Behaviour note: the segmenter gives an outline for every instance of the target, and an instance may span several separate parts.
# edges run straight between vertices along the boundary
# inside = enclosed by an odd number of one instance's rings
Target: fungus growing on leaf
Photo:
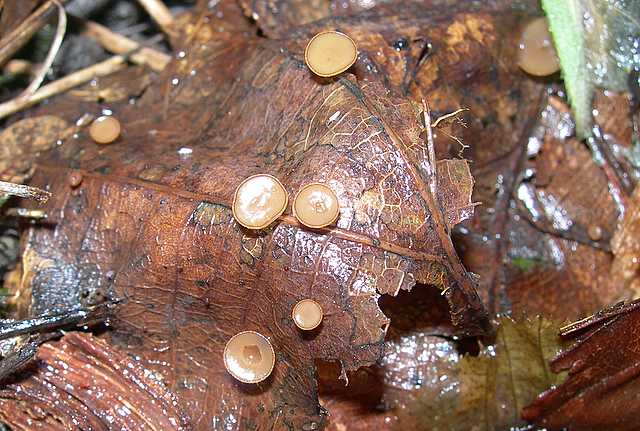
[[[83,177],[82,173],[77,171],[76,171],[69,173],[68,180],[69,184],[72,188],[76,188],[77,187],[82,183]]]
[[[239,224],[249,229],[261,229],[267,227],[277,219],[285,210],[288,202],[288,196],[284,187],[275,177],[265,174],[258,174],[245,179],[238,187],[235,193],[232,208],[234,217]]]
[[[119,136],[121,132],[121,126],[119,121],[115,118],[111,116],[101,116],[94,120],[89,129],[89,134],[94,141],[99,144],[109,144],[115,141]]]
[[[239,381],[246,383],[258,383],[266,379],[271,373],[274,367],[275,361],[275,353],[271,344],[267,338],[259,333],[254,331],[243,331],[233,336],[226,344],[223,355],[225,367],[230,374]]]
[[[528,23],[525,27],[522,33],[519,41],[518,60],[519,67],[527,73],[536,76],[547,76],[557,72],[559,69],[559,61],[553,44],[553,40],[549,30],[547,21],[543,16]]]
[[[323,310],[319,303],[311,299],[304,299],[300,301],[293,307],[292,316],[294,322],[299,329],[307,331],[312,330],[318,327],[322,321],[323,317]]]
[[[310,70],[315,74],[322,77],[330,77],[335,76],[349,69],[355,62],[357,58],[357,48],[355,43],[349,36],[337,31],[326,31],[317,34],[310,40],[305,49],[305,61]]]
[[[294,200],[293,209],[295,217],[304,225],[311,228],[320,228],[325,227],[335,222],[339,215],[339,206],[337,197],[333,191],[325,184],[317,183],[312,183],[303,187],[297,194]]]

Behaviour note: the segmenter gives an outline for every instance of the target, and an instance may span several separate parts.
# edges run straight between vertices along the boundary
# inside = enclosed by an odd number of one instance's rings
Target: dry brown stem
[[[74,87],[87,82],[95,78],[108,75],[122,69],[126,66],[126,57],[122,55],[116,55],[104,61],[89,67],[70,74],[60,79],[50,83],[44,86],[34,93],[25,97],[19,97],[4,103],[0,105],[0,118],[3,118],[35,104],[47,98],[64,92]]]
[[[35,73],[34,78],[27,88],[23,92],[21,96],[27,97],[35,92],[40,86],[44,80],[62,44],[66,31],[67,18],[63,5],[56,0],[52,0],[58,9],[58,17],[55,36],[45,60],[37,72]]]
[[[53,0],[49,0],[37,9],[22,23],[10,33],[0,40],[0,66],[4,65],[18,50],[24,46],[35,33],[47,23],[55,9],[56,5]]]
[[[130,57],[131,61],[137,64],[143,64],[147,65],[156,71],[161,71],[169,62],[171,58],[166,54],[148,47],[141,47],[140,44],[126,37],[111,31],[110,29],[92,21],[84,21],[84,29],[83,34],[97,41],[107,50],[116,54],[126,54],[132,51],[137,50],[136,52],[132,53]]]
[[[138,0],[138,2],[149,14],[152,18],[167,35],[172,35],[174,19],[166,5],[160,0]]]

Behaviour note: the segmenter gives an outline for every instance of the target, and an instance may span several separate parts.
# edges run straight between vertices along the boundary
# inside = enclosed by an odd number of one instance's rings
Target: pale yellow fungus
[[[264,174],[260,174],[249,177],[240,184],[236,190],[233,202],[232,210],[234,217],[239,224],[249,229],[262,229],[268,226],[276,220],[285,210],[288,202],[288,195],[283,185],[273,176]]]
[[[325,31],[314,36],[307,45],[305,51],[305,61],[310,70],[315,74],[322,77],[330,77],[335,76],[347,70],[355,63],[358,54],[356,44],[349,36],[337,31]]]
[[[275,364],[275,353],[271,344],[267,338],[259,333],[254,331],[244,331],[233,336],[226,344],[223,355],[225,367],[230,374],[239,381],[246,383],[258,383],[266,379],[271,373]]]

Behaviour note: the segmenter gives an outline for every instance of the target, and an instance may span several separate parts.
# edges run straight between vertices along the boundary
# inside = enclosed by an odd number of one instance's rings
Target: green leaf
[[[576,134],[581,139],[590,136],[592,119],[591,110],[591,104],[593,92],[593,88],[586,62],[587,55],[584,37],[583,10],[579,0],[542,0],[542,5],[547,17],[560,62],[567,92],[574,114],[576,125]]]
[[[633,70],[640,70],[640,48],[638,44],[638,35],[640,31],[640,0],[542,0],[542,5],[547,17],[558,55],[566,88],[576,123],[576,133],[579,138],[591,137],[592,129],[592,98],[595,86],[615,91],[627,91],[628,74]]]

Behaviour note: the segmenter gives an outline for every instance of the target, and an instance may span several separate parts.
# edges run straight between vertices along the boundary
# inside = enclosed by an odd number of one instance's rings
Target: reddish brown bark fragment
[[[523,410],[523,418],[549,429],[587,430],[600,429],[630,430],[639,428],[640,422],[637,413],[640,403],[637,395],[640,388],[640,348],[637,335],[640,330],[640,303],[636,301],[622,307],[616,306],[609,312],[603,311],[603,318],[594,320],[585,328],[587,332],[578,339],[574,346],[556,357],[551,364],[551,370],[557,373],[565,370],[569,371],[568,378],[561,384],[541,394],[537,400]]]
[[[60,341],[43,345],[36,356],[34,367],[17,376],[14,381],[0,391],[0,416],[4,422],[11,423],[13,429],[35,430],[104,429],[122,429],[182,430],[189,429],[186,416],[179,406],[177,398],[165,387],[158,375],[141,365],[139,361],[88,334],[69,333]]]

